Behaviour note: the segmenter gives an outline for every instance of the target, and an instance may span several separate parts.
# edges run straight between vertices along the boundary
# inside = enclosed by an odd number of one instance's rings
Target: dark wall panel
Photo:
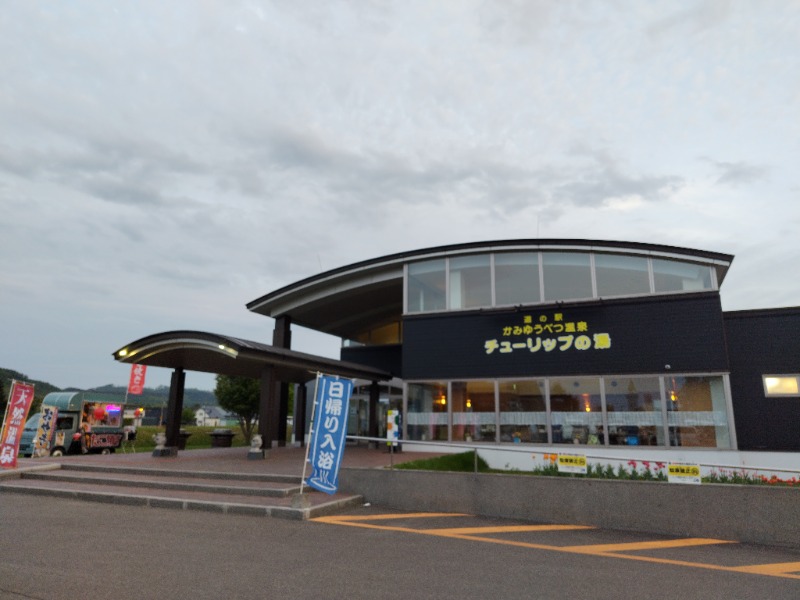
[[[401,345],[397,344],[392,345],[343,347],[340,352],[341,360],[355,363],[387,371],[396,376],[400,375],[402,368],[402,362]]]
[[[730,381],[738,444],[740,450],[761,450],[800,451],[800,397],[765,397],[761,376],[771,374],[795,374],[800,372],[800,309],[779,309],[762,311],[746,311],[724,314],[731,369]]]
[[[620,373],[659,373],[667,370],[666,365],[674,372],[728,371],[720,297],[717,293],[632,300],[596,302],[582,304],[540,306],[501,311],[482,311],[444,315],[412,316],[404,318],[403,379],[469,378]]]

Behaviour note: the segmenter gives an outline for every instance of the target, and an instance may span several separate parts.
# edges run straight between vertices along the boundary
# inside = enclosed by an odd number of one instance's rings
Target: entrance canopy
[[[170,331],[156,334],[142,338],[124,346],[113,353],[114,358],[120,362],[235,376],[241,376],[259,379],[267,366],[273,368],[275,380],[286,382],[303,383],[315,378],[318,372],[350,378],[357,378],[375,381],[386,381],[392,378],[391,373],[359,364],[298,352],[261,343],[213,333],[194,331]]]

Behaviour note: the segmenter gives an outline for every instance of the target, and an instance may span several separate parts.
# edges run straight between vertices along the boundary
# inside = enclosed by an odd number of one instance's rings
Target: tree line
[[[260,382],[256,379],[221,375],[217,375],[215,391],[210,391],[187,387],[184,391],[184,407],[189,407],[212,406],[217,405],[236,416],[243,434],[249,442],[258,424],[260,404]],[[75,388],[62,389],[49,383],[33,379],[22,373],[10,369],[0,368],[0,415],[4,415],[12,380],[34,384],[34,401],[31,408],[31,414],[39,411],[44,397],[52,392],[86,391]],[[144,408],[166,406],[169,396],[169,386],[159,386],[155,388],[145,388],[142,395],[128,396],[128,404]],[[92,388],[91,391],[118,395],[124,399],[127,390],[125,386],[108,385]],[[291,414],[293,399],[293,389],[290,385],[289,409]]]
[[[31,409],[31,413],[38,411],[45,396],[52,392],[86,391],[78,388],[60,388],[50,383],[34,379],[23,373],[8,368],[0,368],[0,420],[4,413],[13,380],[34,384],[34,402]],[[169,386],[160,386],[153,388],[144,388],[142,395],[128,396],[128,404],[144,408],[165,406],[168,402],[169,392]],[[185,388],[184,393],[184,406],[215,406],[219,404],[213,391],[193,388]],[[126,395],[127,387],[109,384],[91,388],[91,391],[116,395],[123,399]]]

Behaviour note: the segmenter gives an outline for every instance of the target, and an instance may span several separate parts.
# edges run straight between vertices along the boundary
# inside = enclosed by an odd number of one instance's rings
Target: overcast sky
[[[274,289],[328,269],[391,253],[444,244],[512,238],[582,238],[650,242],[729,253],[736,257],[721,290],[725,310],[800,305],[800,2],[785,0],[660,2],[640,1],[256,1],[208,0],[56,2],[3,0],[0,14],[0,365],[61,387],[126,384],[130,367],[114,362],[111,352],[140,337],[167,330],[194,329],[271,342],[273,321],[247,311],[244,304]],[[294,348],[335,357],[339,341],[295,330]],[[212,389],[214,376],[188,373],[187,386]],[[152,368],[147,385],[168,385],[169,370]]]

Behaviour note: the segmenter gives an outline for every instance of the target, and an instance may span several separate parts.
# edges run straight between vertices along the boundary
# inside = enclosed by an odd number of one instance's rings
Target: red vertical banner
[[[0,440],[0,467],[7,468],[16,468],[17,460],[21,435],[34,397],[34,385],[13,381],[11,388]]]
[[[146,367],[145,365],[132,364],[128,389],[128,393],[132,395],[142,395],[145,383]]]

